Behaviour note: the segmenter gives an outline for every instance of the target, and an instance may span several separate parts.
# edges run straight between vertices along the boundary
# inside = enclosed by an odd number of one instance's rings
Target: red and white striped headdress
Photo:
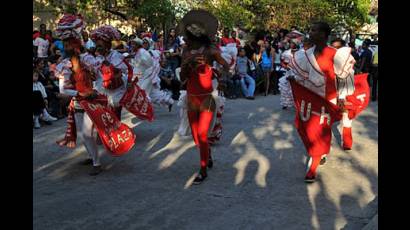
[[[64,40],[70,38],[74,38],[81,39],[81,33],[85,26],[84,20],[83,19],[81,15],[74,15],[66,13],[63,16],[59,21],[57,25],[56,34],[60,39]]]
[[[108,25],[105,25],[94,30],[90,33],[90,37],[94,40],[103,40],[109,42],[113,40],[119,40],[121,35],[120,34],[118,30],[112,26]]]

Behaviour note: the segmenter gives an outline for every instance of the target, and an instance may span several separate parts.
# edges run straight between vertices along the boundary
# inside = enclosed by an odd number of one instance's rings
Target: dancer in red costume
[[[180,77],[182,82],[186,82],[188,105],[188,118],[190,125],[193,138],[200,151],[200,170],[198,175],[194,180],[194,184],[200,184],[207,176],[207,167],[211,168],[213,164],[210,147],[208,141],[208,133],[216,107],[215,102],[212,96],[213,89],[212,82],[212,78],[213,74],[212,67],[214,60],[223,66],[225,71],[229,71],[229,66],[221,56],[219,50],[211,45],[211,39],[216,33],[218,22],[216,18],[208,12],[203,10],[192,10],[185,15],[179,28],[181,34],[183,32],[187,46],[183,51]]]
[[[114,156],[120,156],[129,150],[134,144],[135,136],[130,128],[119,121],[114,113],[107,108],[107,98],[93,89],[93,84],[96,75],[91,73],[94,69],[92,57],[90,57],[90,63],[81,54],[81,34],[84,24],[81,16],[66,14],[58,21],[57,30],[57,35],[63,40],[65,53],[69,56],[63,60],[56,68],[56,75],[59,79],[60,93],[73,97],[69,109],[69,115],[67,119],[68,127],[65,137],[57,142],[60,146],[65,146],[73,148],[76,146],[77,130],[81,131],[83,142],[90,157],[82,163],[85,164],[92,164],[93,168],[89,175],[97,175],[102,171],[99,153],[95,137],[95,130],[97,131],[106,149]]]
[[[65,145],[73,149],[76,145],[77,130],[81,131],[83,141],[89,155],[88,159],[84,161],[84,164],[93,164],[93,169],[90,173],[90,175],[98,175],[101,171],[101,167],[99,154],[96,142],[93,137],[93,124],[89,116],[85,113],[80,104],[80,100],[86,100],[89,98],[95,98],[97,95],[93,88],[93,79],[89,79],[91,75],[81,71],[83,67],[80,60],[81,32],[84,27],[84,23],[81,17],[73,15],[65,14],[58,24],[57,29],[57,34],[63,41],[65,51],[68,57],[63,60],[56,68],[56,75],[60,80],[60,93],[74,97],[70,104],[68,120],[69,127],[64,139],[58,142],[61,146]]]
[[[340,120],[346,116],[352,119],[367,105],[366,100],[368,92],[362,88],[360,82],[367,76],[354,76],[353,66],[355,62],[348,47],[341,48],[337,50],[326,45],[326,43],[331,30],[328,24],[320,22],[312,25],[309,35],[310,39],[314,46],[306,50],[300,50],[295,53],[292,59],[291,73],[290,75],[297,82],[291,81],[292,89],[296,107],[298,111],[296,115],[296,126],[301,137],[309,154],[305,179],[306,182],[313,182],[317,175],[316,171],[319,165],[324,163],[330,150],[331,140],[331,126],[333,122]]]

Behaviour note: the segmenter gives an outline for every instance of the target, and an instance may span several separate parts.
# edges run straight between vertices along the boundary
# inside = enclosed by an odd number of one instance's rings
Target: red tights
[[[192,134],[195,144],[199,147],[200,153],[200,164],[202,169],[206,168],[208,163],[209,157],[209,153],[208,132],[213,116],[213,112],[208,110],[200,111],[192,111],[188,110],[188,118],[190,125]]]

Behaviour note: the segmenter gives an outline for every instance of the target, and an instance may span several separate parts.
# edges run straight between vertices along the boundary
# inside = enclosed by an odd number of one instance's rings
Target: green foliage
[[[146,0],[141,2],[139,6],[134,12],[135,16],[143,18],[145,23],[149,26],[153,28],[160,27],[160,26],[173,21],[175,17],[174,7],[169,0]]]
[[[68,12],[81,11],[84,15],[92,16],[96,11],[115,14],[125,20],[131,17],[138,17],[147,25],[154,28],[162,27],[166,24],[171,25],[177,23],[188,10],[195,8],[203,8],[209,10],[219,19],[222,26],[230,28],[237,26],[249,30],[270,30],[281,27],[285,28],[289,28],[294,25],[300,28],[307,28],[312,21],[323,20],[334,26],[342,27],[354,32],[366,23],[370,22],[369,13],[370,12],[371,0],[48,0],[49,5],[53,6],[60,12],[64,11]]]

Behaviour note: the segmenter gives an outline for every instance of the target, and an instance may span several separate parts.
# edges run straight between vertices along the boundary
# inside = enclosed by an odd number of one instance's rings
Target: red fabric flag
[[[365,74],[361,74],[355,75],[354,80],[354,87],[355,89],[353,95],[347,96],[345,100],[349,102],[353,105],[349,105],[345,107],[348,111],[348,113],[349,119],[353,119],[365,109],[368,105],[370,97],[370,90],[369,85],[367,81],[368,75],[366,72]]]
[[[127,125],[120,122],[113,111],[111,110],[105,105],[99,102],[98,98],[93,100],[82,100],[80,103],[82,107],[89,116],[95,126],[102,141],[106,149],[109,150],[112,156],[120,156],[128,152],[132,148],[135,143],[135,135],[131,129]]]
[[[152,105],[147,96],[145,91],[138,86],[137,82],[137,78],[132,82],[131,86],[126,92],[120,101],[120,105],[124,107],[130,112],[136,116],[141,119],[145,119],[149,121],[153,121],[154,119],[153,109]]]
[[[331,127],[334,122],[341,120],[342,116],[341,112],[338,107],[324,98],[306,88],[299,84],[294,80],[290,80],[290,86],[291,84],[296,110],[295,124],[299,134],[310,156],[315,157],[320,156],[324,154],[328,154],[330,150],[331,140]]]

